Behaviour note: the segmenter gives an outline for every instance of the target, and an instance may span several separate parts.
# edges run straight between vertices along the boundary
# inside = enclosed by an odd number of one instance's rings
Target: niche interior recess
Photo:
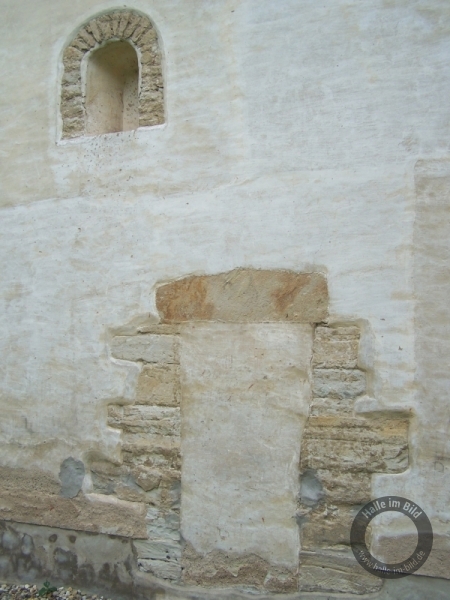
[[[62,138],[69,138],[130,130],[164,123],[164,92],[161,55],[157,32],[148,17],[133,11],[124,10],[107,13],[93,19],[80,29],[64,51],[63,58],[64,70],[61,93]],[[81,75],[86,60],[85,76]]]

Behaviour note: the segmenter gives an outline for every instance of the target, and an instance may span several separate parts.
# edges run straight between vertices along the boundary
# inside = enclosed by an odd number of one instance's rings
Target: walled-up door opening
[[[124,41],[114,41],[92,52],[88,61],[86,77],[86,133],[93,135],[138,129],[139,123],[138,89],[139,85],[139,66],[137,54],[132,45]]]

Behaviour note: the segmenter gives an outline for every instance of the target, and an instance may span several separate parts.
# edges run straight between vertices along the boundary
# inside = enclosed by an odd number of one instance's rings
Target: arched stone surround
[[[164,123],[164,90],[161,51],[157,33],[150,19],[146,16],[132,10],[116,10],[94,18],[81,28],[63,52],[63,64],[64,70],[61,86],[61,96],[62,138],[75,138],[85,134],[86,114],[82,75],[82,61],[90,52],[111,41],[125,41],[133,45],[137,51],[140,64],[139,107],[139,127],[158,125]]]

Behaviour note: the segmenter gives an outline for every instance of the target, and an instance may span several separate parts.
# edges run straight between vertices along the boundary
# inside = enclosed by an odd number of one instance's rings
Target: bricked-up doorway
[[[328,301],[326,279],[320,274],[241,269],[228,273],[202,277],[190,277],[157,287],[156,301],[160,322],[141,331],[141,335],[114,337],[112,344],[113,357],[143,362],[134,406],[111,407],[109,424],[123,429],[124,461],[140,486],[159,479],[157,487],[152,487],[148,542],[136,542],[140,567],[160,578],[192,585],[241,585],[276,591],[293,591],[297,589],[298,559],[300,548],[299,531],[295,517],[299,483],[300,440],[311,400],[310,373],[314,324],[326,320]],[[174,493],[181,479],[181,499]]]
[[[330,591],[365,593],[379,589],[381,580],[363,572],[355,562],[349,546],[350,523],[358,503],[370,499],[371,476],[373,472],[398,473],[408,467],[408,418],[403,414],[381,413],[357,414],[356,401],[367,393],[367,376],[359,361],[360,327],[355,323],[328,323],[328,287],[323,274],[238,269],[228,273],[206,276],[191,276],[156,287],[157,318],[117,331],[112,340],[112,356],[141,364],[134,405],[110,405],[109,424],[122,429],[123,464],[118,471],[117,484],[107,479],[116,494],[135,494],[136,501],[147,502],[147,540],[134,540],[139,568],[160,579],[201,588],[234,585],[271,592]],[[93,465],[94,479],[108,477]]]
[[[300,441],[310,405],[310,365],[313,329],[311,325],[294,323],[196,323],[184,327],[180,337],[180,366],[182,401],[182,475],[181,530],[187,545],[184,552],[184,582],[191,584],[219,584],[225,570],[229,584],[264,584],[263,577],[275,587],[289,583],[295,591],[300,547],[298,526],[294,517],[297,506]],[[240,575],[231,576],[235,562],[240,564]]]

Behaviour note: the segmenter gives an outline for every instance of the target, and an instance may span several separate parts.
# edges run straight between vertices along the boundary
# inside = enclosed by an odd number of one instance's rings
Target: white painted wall
[[[430,432],[444,398],[423,406],[414,379],[414,291],[412,283],[414,201],[413,167],[417,159],[448,156],[450,135],[450,4],[445,0],[347,1],[191,0],[138,0],[130,6],[148,14],[161,34],[165,64],[167,124],[161,127],[59,143],[58,95],[62,49],[80,24],[116,4],[89,0],[67,2],[3,0],[1,30],[2,99],[1,162],[1,234],[0,438],[3,464],[41,466],[57,474],[61,460],[95,450],[110,456],[117,452],[118,434],[106,427],[106,403],[131,394],[136,373],[109,359],[108,350],[109,328],[123,324],[136,315],[154,311],[155,283],[193,273],[216,273],[237,267],[317,269],[328,275],[332,319],[366,319],[366,344],[374,371],[373,394],[382,407],[404,406],[418,410],[413,430],[411,470],[404,476],[385,478],[373,489],[400,495],[407,489],[430,490],[420,501],[440,528],[450,518],[448,495],[435,492],[440,484],[418,457],[433,442]]]

